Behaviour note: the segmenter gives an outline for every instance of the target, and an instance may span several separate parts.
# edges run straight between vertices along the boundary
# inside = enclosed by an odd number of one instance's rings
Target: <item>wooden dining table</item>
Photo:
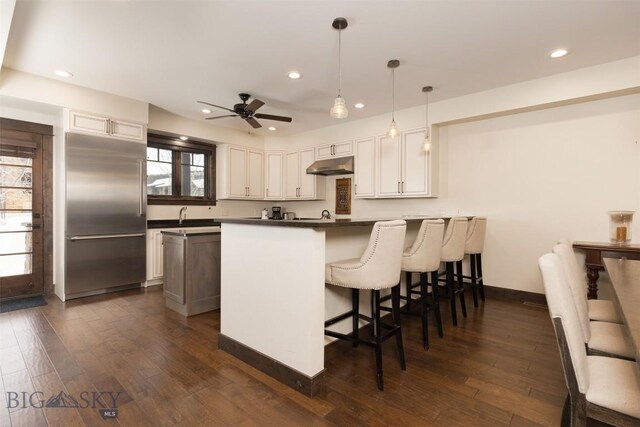
[[[614,301],[628,331],[631,342],[635,351],[635,357],[638,368],[638,372],[640,375],[640,259],[630,259],[617,255],[614,257],[606,257],[610,254],[603,253],[603,259],[605,268],[610,277],[615,296]]]

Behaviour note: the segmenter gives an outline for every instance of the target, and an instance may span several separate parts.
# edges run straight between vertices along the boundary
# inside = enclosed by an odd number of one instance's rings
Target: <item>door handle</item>
[[[81,236],[72,236],[67,239],[71,241],[90,240],[108,239],[117,238],[141,237],[143,237],[146,235],[145,233],[134,233],[130,234],[119,234],[103,235]]]

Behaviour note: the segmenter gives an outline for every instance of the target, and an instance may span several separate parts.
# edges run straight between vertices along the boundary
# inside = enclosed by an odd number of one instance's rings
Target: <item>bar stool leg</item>
[[[424,273],[420,273],[420,284],[421,306],[422,310],[421,314],[422,320],[423,344],[424,349],[429,349],[428,326],[428,304],[427,281],[427,273],[422,272]]]
[[[476,262],[476,255],[471,253],[469,262],[471,271],[471,280],[473,297],[474,307],[478,307],[477,285]]]
[[[354,288],[352,291],[352,305],[353,315],[352,319],[353,323],[353,335],[354,339],[353,343],[353,347],[358,347],[359,341],[358,343],[359,337],[359,289]]]
[[[443,338],[443,327],[442,322],[439,302],[438,283],[438,271],[431,272],[432,289],[433,301],[437,327],[438,329],[438,334],[440,338]]]
[[[452,321],[453,325],[457,327],[457,315],[455,297],[455,293],[453,271],[453,262],[445,262],[446,276],[446,284],[447,292],[450,297],[450,301]]]
[[[479,279],[479,284],[480,296],[482,301],[485,301],[484,286],[482,267],[481,254],[477,254],[476,257],[477,264],[477,268]]]
[[[412,299],[411,295],[411,291],[412,283],[411,284],[412,277],[412,273],[407,271],[405,276],[406,278],[406,294],[407,300],[406,307],[406,311],[409,312],[411,311],[411,299]]]
[[[383,378],[382,359],[382,348],[380,315],[380,290],[372,290],[372,309],[373,331],[375,342],[376,369],[377,377],[377,385],[380,390],[383,390],[384,386]]]
[[[402,370],[406,370],[406,364],[403,343],[401,327],[400,297],[400,282],[396,287],[392,288],[392,306],[394,323],[398,328],[398,329],[395,335],[397,344],[401,367]]]
[[[462,261],[456,261],[456,272],[458,284],[459,296],[463,317],[467,317],[466,303],[464,295],[464,287],[463,278],[462,265]]]

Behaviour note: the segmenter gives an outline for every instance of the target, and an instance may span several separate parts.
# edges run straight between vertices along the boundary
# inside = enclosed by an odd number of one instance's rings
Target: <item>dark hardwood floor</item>
[[[478,310],[469,304],[469,317],[452,327],[446,303],[443,307],[445,338],[439,339],[434,328],[430,330],[431,349],[423,351],[419,317],[403,317],[404,340],[408,369],[401,372],[393,341],[384,347],[385,392],[378,391],[375,380],[374,353],[367,347],[352,348],[349,343],[334,344],[326,351],[327,387],[321,395],[311,400],[216,348],[220,318],[217,311],[186,319],[165,308],[160,287],[74,300],[64,303],[50,296],[48,306],[0,314],[0,393],[19,392],[20,399],[37,390],[33,404],[62,392],[74,397],[80,406],[86,406],[80,396],[106,391],[120,394],[117,398],[118,418],[104,420],[94,406],[109,406],[110,395],[103,395],[86,408],[38,408],[27,405],[9,409],[3,404],[0,408],[0,426],[78,426],[243,425],[307,425],[498,426],[558,426],[566,392],[552,325],[546,309],[511,301],[489,300]]]

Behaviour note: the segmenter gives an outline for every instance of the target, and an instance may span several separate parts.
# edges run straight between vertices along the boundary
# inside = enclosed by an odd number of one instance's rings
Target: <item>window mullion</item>
[[[173,183],[174,187],[174,194],[179,197],[183,197],[181,190],[181,184],[182,180],[180,163],[181,159],[181,152],[177,150],[172,150],[173,158],[173,171],[175,179]]]

